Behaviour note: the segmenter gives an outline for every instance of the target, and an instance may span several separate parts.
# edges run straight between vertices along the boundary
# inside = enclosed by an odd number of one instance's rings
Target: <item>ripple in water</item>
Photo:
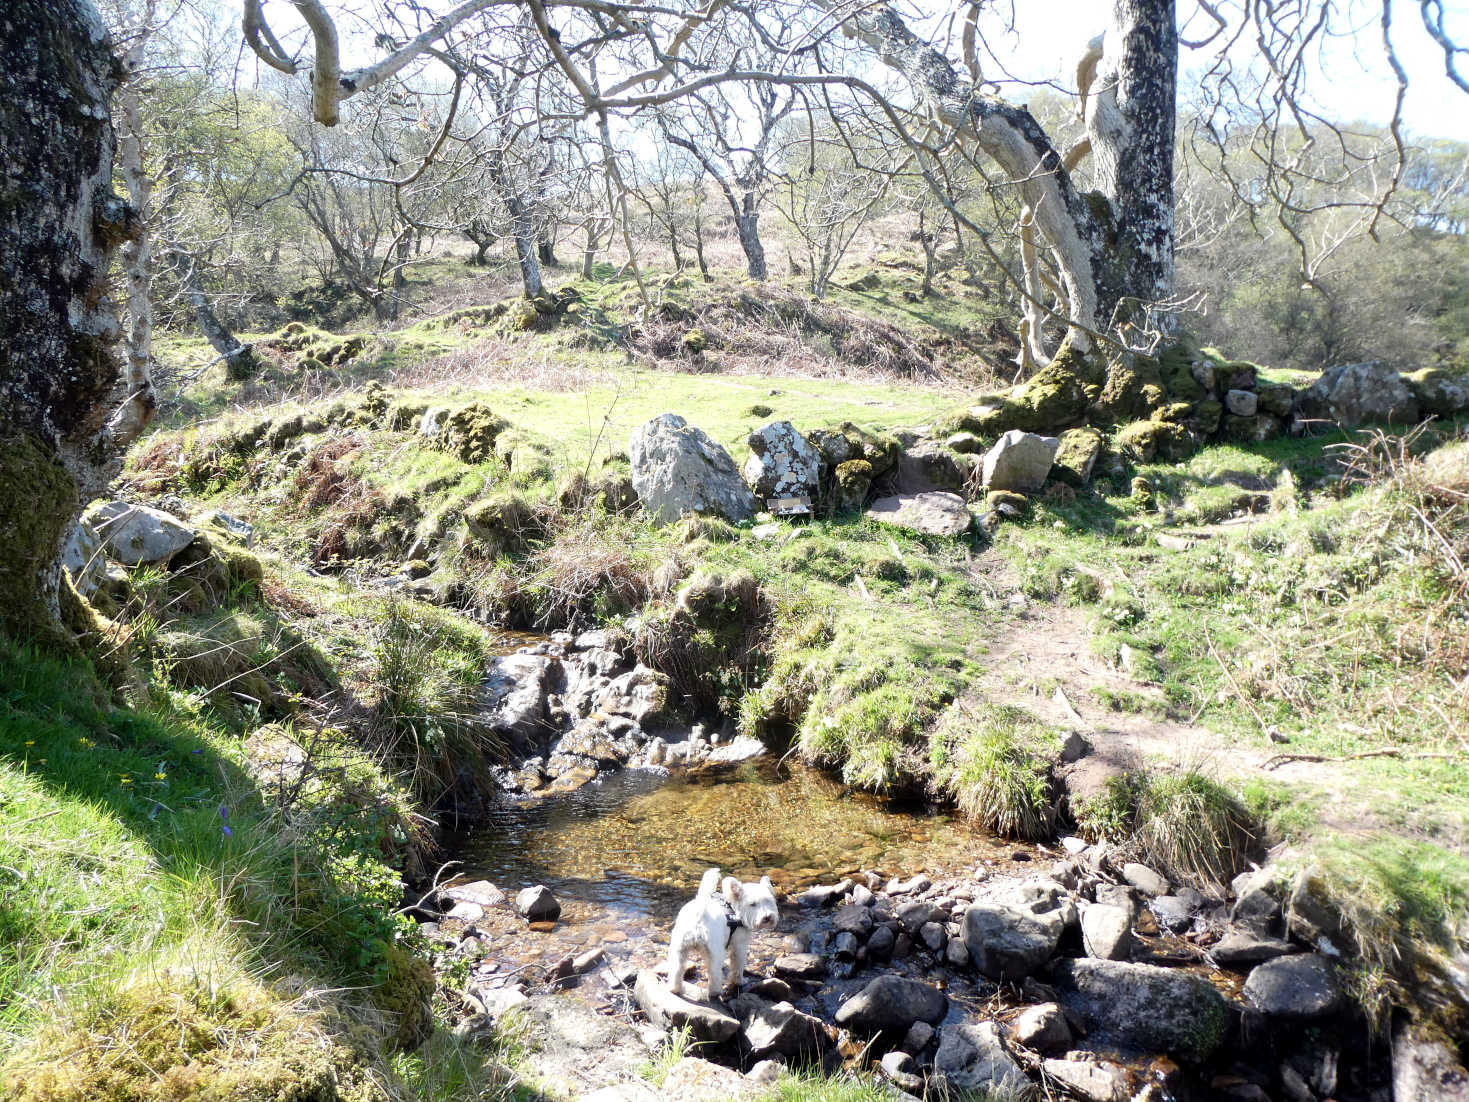
[[[789,891],[869,867],[905,876],[923,869],[963,870],[1011,849],[949,817],[852,793],[819,772],[798,766],[756,762],[721,770],[668,776],[636,770],[611,773],[574,792],[534,800],[501,802],[482,827],[462,837],[453,847],[467,876],[488,878],[512,893],[522,886],[544,882],[560,898],[592,904],[613,918],[669,917],[691,894],[704,870],[712,865],[746,880],[769,874],[780,890]]]

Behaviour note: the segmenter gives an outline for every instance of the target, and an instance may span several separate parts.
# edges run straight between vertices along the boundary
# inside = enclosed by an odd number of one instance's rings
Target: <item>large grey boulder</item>
[[[1421,413],[1450,418],[1469,409],[1469,373],[1456,374],[1439,368],[1428,368],[1403,376],[1406,382],[1418,400]]]
[[[1243,993],[1246,1003],[1254,1010],[1268,1017],[1297,1022],[1317,1021],[1334,1013],[1342,1005],[1342,993],[1336,975],[1335,968],[1327,958],[1318,954],[1306,954],[1278,958],[1259,965],[1252,970],[1245,983]]]
[[[166,512],[121,501],[112,501],[96,507],[88,512],[87,519],[105,543],[111,557],[127,566],[164,563],[192,542],[196,534],[194,530]]]
[[[865,515],[876,521],[926,534],[956,537],[969,530],[973,519],[963,499],[957,494],[937,491],[909,495],[903,494],[878,499],[870,505]]]
[[[1006,1050],[993,1023],[965,1021],[942,1029],[934,1066],[936,1071],[953,1087],[962,1090],[987,1090],[1010,1097],[1032,1097],[1032,1085],[1016,1061]]]
[[[884,975],[872,981],[858,994],[841,1005],[834,1018],[838,1025],[860,1033],[906,1032],[917,1020],[935,1024],[942,1020],[948,1009],[948,998],[935,988],[919,981],[895,975]]]
[[[965,911],[963,939],[975,968],[989,979],[1019,981],[1030,975],[1054,954],[1065,925],[1055,913],[1039,916],[1018,908],[995,904],[978,904]]]
[[[659,523],[671,522],[689,513],[714,514],[735,522],[751,517],[757,509],[756,499],[747,487],[728,452],[699,429],[688,425],[682,417],[670,413],[658,416],[640,427],[630,439],[630,458],[633,486],[645,510]]]
[[[735,1017],[710,1004],[688,1000],[676,995],[652,970],[639,971],[634,987],[634,998],[655,1028],[667,1030],[688,1029],[696,1040],[717,1043],[727,1041],[739,1031],[741,1023]]]
[[[530,922],[554,922],[561,915],[561,906],[548,887],[542,885],[535,885],[521,890],[515,897],[515,906],[518,912]]]
[[[1218,1049],[1230,1027],[1232,1015],[1228,1003],[1207,980],[1187,972],[1149,965],[1088,959],[1057,961],[1052,968],[1053,983],[1070,1009],[1079,1015],[1089,1031],[1099,1032],[1116,1043],[1155,1052],[1163,1052],[1190,1064],[1204,1061]]]
[[[80,518],[74,525],[62,549],[62,562],[78,592],[84,596],[89,596],[97,590],[106,579],[106,557],[104,553],[104,541],[90,522]]]
[[[787,421],[776,421],[750,434],[747,441],[751,451],[742,471],[745,480],[757,496],[766,499],[789,496],[812,497],[818,489],[823,462],[820,452]]]
[[[1135,941],[1132,931],[1132,914],[1127,908],[1103,904],[1091,904],[1083,909],[1080,919],[1084,950],[1089,957],[1108,960],[1127,960],[1131,957]]]
[[[1392,1048],[1392,1102],[1469,1102],[1469,1072],[1462,1064],[1456,1051],[1445,1041],[1426,1033],[1411,1022],[1406,1022],[1394,1032]]]
[[[960,454],[944,444],[932,441],[921,441],[904,450],[898,458],[897,487],[900,492],[911,493],[935,490],[962,492],[968,477],[968,459],[960,459]]]
[[[1059,446],[1059,439],[1016,430],[1006,432],[986,454],[983,461],[982,474],[985,488],[990,491],[1002,490],[1023,493],[1034,493],[1042,489],[1049,474]]]
[[[827,1040],[825,1028],[820,1019],[799,1010],[785,1000],[771,1004],[751,995],[741,995],[735,1002],[735,1008],[742,1018],[745,1038],[750,1047],[752,1059],[757,1060],[772,1056],[787,1058],[800,1058],[819,1054]]]
[[[663,715],[667,705],[668,681],[667,676],[640,664],[632,670],[612,680],[601,692],[597,700],[598,709],[611,715],[628,717],[642,727]]]
[[[1297,396],[1296,411],[1301,418],[1333,421],[1344,427],[1370,423],[1406,424],[1416,422],[1421,414],[1419,402],[1411,387],[1396,370],[1381,362],[1368,362],[1331,367],[1325,370],[1317,381]]]
[[[1133,1095],[1128,1086],[1128,1072],[1122,1067],[1109,1061],[1045,1059],[1042,1064],[1043,1070],[1048,1077],[1062,1084],[1068,1092],[1088,1102],[1127,1102]]]

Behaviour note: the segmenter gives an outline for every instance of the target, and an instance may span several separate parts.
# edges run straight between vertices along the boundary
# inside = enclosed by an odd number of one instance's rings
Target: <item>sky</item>
[[[1381,4],[1375,0],[1333,0],[1343,28],[1354,28],[1355,36],[1336,39],[1324,53],[1325,69],[1311,72],[1308,88],[1327,117],[1340,121],[1385,124],[1390,119],[1397,86],[1382,54],[1380,21]],[[1077,59],[1087,42],[1105,26],[1106,0],[1013,0],[1016,33],[996,42],[993,49],[1024,79],[1058,79],[1069,88]],[[1456,87],[1445,75],[1443,52],[1425,32],[1416,0],[1393,0],[1393,43],[1410,81],[1403,110],[1407,128],[1416,136],[1449,138],[1469,142],[1469,94]],[[1455,41],[1469,46],[1469,0],[1444,0],[1447,28]],[[1210,25],[1191,0],[1179,0],[1179,17],[1185,28],[1183,37],[1202,37],[1199,29]],[[1183,51],[1180,61],[1185,74],[1207,62],[1210,51]],[[943,0],[913,0],[918,8],[929,11],[948,10]],[[1239,0],[1217,4],[1223,13],[1238,16]],[[1459,71],[1469,80],[1469,56],[1460,56]],[[1012,0],[998,0],[998,6],[1009,12]]]

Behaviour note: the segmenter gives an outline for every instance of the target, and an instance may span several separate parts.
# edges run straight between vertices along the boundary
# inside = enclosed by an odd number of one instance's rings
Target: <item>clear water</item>
[[[584,904],[606,916],[630,920],[668,917],[691,895],[705,869],[714,866],[747,880],[768,874],[785,893],[867,868],[905,877],[926,869],[932,873],[968,871],[981,861],[1007,860],[1014,849],[940,812],[889,803],[850,791],[823,774],[798,765],[759,761],[719,770],[667,775],[637,770],[611,773],[576,791],[545,798],[501,803],[482,826],[451,844],[467,877],[488,879],[508,891],[543,882],[563,901]]]

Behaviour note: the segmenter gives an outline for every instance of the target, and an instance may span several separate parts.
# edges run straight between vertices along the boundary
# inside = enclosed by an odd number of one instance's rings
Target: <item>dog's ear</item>
[[[767,875],[762,877],[760,883],[765,889],[773,893],[773,885],[770,877]]]
[[[731,876],[725,878],[722,887],[723,894],[732,903],[741,901],[742,895],[742,885],[735,877]]]

